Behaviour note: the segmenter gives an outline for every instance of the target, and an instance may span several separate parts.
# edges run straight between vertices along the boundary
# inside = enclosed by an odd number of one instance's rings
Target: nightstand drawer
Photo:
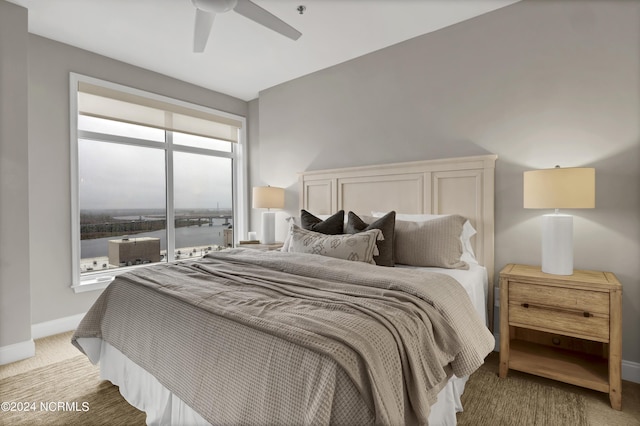
[[[533,305],[584,312],[592,314],[602,314],[608,317],[609,313],[609,292],[593,291],[543,285],[535,285],[514,281],[509,283],[509,298],[510,302],[526,303]]]
[[[571,336],[604,342],[609,342],[609,316],[604,314],[575,310],[571,310],[560,308],[556,308],[520,302],[510,301],[509,306],[509,325],[531,328],[553,333],[560,333]]]

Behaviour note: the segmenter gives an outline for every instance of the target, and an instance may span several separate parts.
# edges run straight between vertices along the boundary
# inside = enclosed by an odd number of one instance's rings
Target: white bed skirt
[[[162,385],[155,377],[132,361],[113,346],[99,338],[79,338],[78,341],[93,364],[99,363],[101,379],[109,381],[119,387],[119,391],[128,403],[147,414],[146,423],[153,426],[168,425],[209,425],[209,423],[190,407]],[[462,378],[453,377],[438,395],[438,401],[432,406],[429,421],[429,426],[456,426],[456,412],[462,412],[461,397],[468,377]]]

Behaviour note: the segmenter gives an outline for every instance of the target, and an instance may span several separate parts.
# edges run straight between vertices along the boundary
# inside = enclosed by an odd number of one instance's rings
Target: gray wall
[[[71,265],[70,174],[69,105],[69,72],[75,72],[244,116],[249,112],[247,102],[211,91],[35,35],[29,35],[29,167],[28,188],[30,206],[29,217],[31,271],[31,293],[32,323],[35,324],[86,312],[98,295],[97,291],[75,294],[70,288],[72,276]]]
[[[29,255],[29,244],[28,153],[27,149],[28,127],[27,118],[28,68],[27,45],[28,41],[26,9],[0,0],[0,207],[0,347],[31,341],[30,318]]]
[[[614,271],[623,284],[623,359],[640,363],[640,344],[636,326],[640,321],[640,2],[623,0],[607,1],[548,1],[525,0],[499,10],[286,83],[259,93],[259,137],[252,139],[250,162],[253,185],[265,183],[287,187],[287,211],[279,215],[295,214],[298,207],[296,172],[316,169],[492,153],[499,155],[496,172],[496,270],[511,262],[540,264],[540,211],[522,209],[522,173],[526,170],[564,165],[596,167],[596,209],[570,211],[574,216],[575,268]],[[250,224],[257,230],[258,219],[254,213]],[[279,235],[283,237],[284,221],[280,220]]]

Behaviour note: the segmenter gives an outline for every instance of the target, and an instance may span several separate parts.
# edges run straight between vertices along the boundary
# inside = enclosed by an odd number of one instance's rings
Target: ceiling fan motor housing
[[[208,12],[223,13],[233,9],[237,5],[237,0],[192,0],[193,5],[197,8],[204,11]]]

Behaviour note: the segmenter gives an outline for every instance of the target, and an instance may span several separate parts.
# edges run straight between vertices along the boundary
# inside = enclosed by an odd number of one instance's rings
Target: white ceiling
[[[254,0],[254,2],[304,33],[298,41],[292,41],[232,11],[217,15],[205,53],[192,53],[195,10],[190,0],[8,0],[29,9],[29,32],[160,73],[245,100],[257,98],[259,91],[330,66],[514,3],[519,0]],[[307,9],[301,16],[295,8],[302,3]]]

